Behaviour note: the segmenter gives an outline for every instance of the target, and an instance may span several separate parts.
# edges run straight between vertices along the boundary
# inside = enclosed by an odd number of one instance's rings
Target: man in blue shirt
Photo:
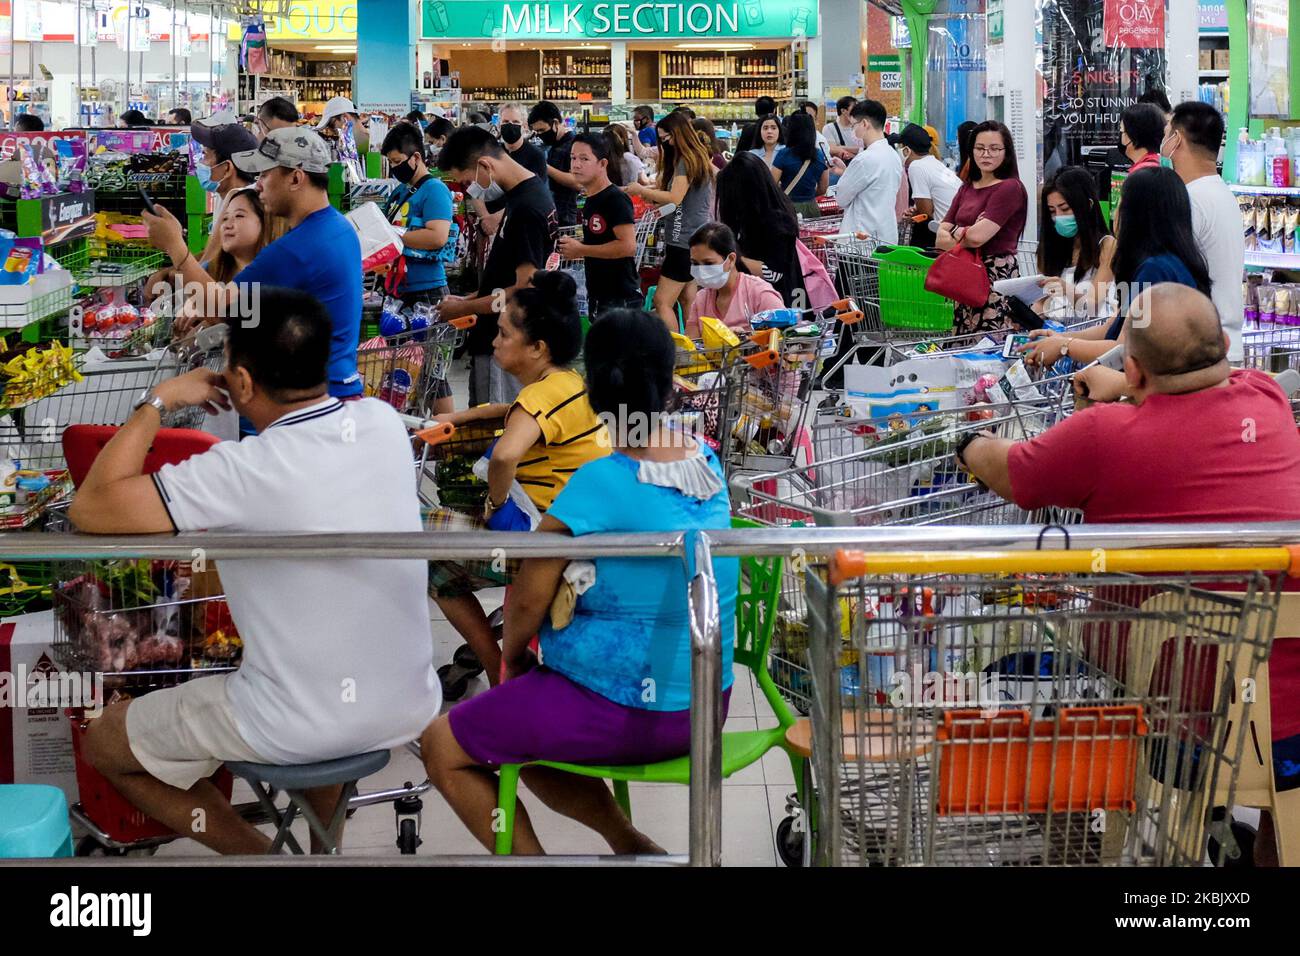
[[[268,213],[285,218],[290,231],[266,247],[234,278],[234,286],[251,286],[252,295],[228,288],[218,300],[227,304],[214,319],[257,322],[258,286],[287,287],[312,294],[323,304],[331,317],[332,331],[329,367],[329,394],[345,400],[362,396],[365,387],[356,366],[362,308],[361,250],[358,236],[348,220],[330,205],[327,193],[330,150],[322,138],[312,130],[294,127],[271,131],[257,149],[233,154],[232,161],[241,172],[257,176],[257,187]],[[161,205],[157,215],[142,212],[152,245],[166,252],[191,289],[217,285],[188,250],[179,221]],[[236,302],[252,304],[251,315],[237,315],[230,309]]]
[[[381,151],[390,162],[390,175],[409,191],[401,204],[406,208],[406,229],[403,236],[405,272],[395,292],[409,309],[422,303],[437,304],[449,293],[445,267],[454,257],[459,231],[453,220],[451,192],[443,182],[429,172],[425,162],[422,131],[412,124],[402,123],[394,127],[384,140]],[[451,388],[444,378],[433,384],[434,415],[449,414],[454,411]]]

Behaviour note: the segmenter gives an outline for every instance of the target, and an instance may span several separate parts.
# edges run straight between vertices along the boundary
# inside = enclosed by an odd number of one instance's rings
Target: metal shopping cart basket
[[[195,678],[235,670],[242,654],[242,644],[214,574],[182,562],[120,559],[67,562],[56,565],[52,596],[54,608],[54,658],[64,673],[80,677],[86,691],[70,715],[80,801],[71,808],[72,818],[89,834],[79,843],[77,853],[151,851],[178,836],[128,803],[82,756],[82,741],[96,710],[111,699],[133,698]],[[212,779],[228,800],[232,789],[231,776],[223,769]]]
[[[1203,865],[1211,832],[1223,847],[1235,846],[1226,826],[1210,822],[1212,805],[1231,803],[1246,736],[1230,729],[1246,725],[1249,704],[1233,691],[1267,659],[1283,573],[1291,568],[1287,549],[1110,551],[1101,570],[1093,553],[1054,552],[917,554],[837,553],[827,565],[808,568],[811,741],[816,828],[812,856],[831,865]]]
[[[812,219],[801,219],[799,223],[799,238],[804,244],[822,263],[833,280],[836,273],[835,238],[843,235],[843,213]]]
[[[1276,373],[1291,368],[1300,368],[1300,325],[1295,325],[1257,321],[1245,324],[1242,331],[1243,360],[1241,366]]]
[[[764,473],[789,467],[801,457],[809,458],[809,439],[806,425],[823,361],[834,352],[838,328],[851,326],[863,317],[851,299],[843,299],[821,310],[779,310],[772,319],[781,323],[756,329],[737,351],[734,370],[728,381],[731,392],[726,401],[734,422],[733,444],[729,457],[729,470]]]
[[[677,207],[670,203],[663,206],[648,208],[636,222],[635,234],[636,244],[635,265],[639,274],[642,269],[658,269],[663,260],[665,243],[662,234],[662,225],[665,220]]]
[[[377,336],[362,343],[358,351],[357,366],[364,385],[364,394],[386,402],[399,412],[428,417],[433,413],[439,383],[446,380],[455,351],[476,322],[475,315],[438,322],[435,315],[430,323],[390,337]]]
[[[979,485],[955,463],[955,448],[966,434],[985,431],[1016,440],[1033,437],[1052,425],[1074,407],[1068,397],[1048,395],[1035,400],[1014,400],[998,406],[984,406],[976,420],[971,420],[969,408],[908,411],[874,419],[829,415],[815,422],[811,432],[812,462],[765,474],[747,474],[731,479],[733,505],[739,515],[769,525],[846,526],[956,524],[1019,524],[1035,517]],[[1076,516],[1052,513],[1052,523],[1072,523]]]

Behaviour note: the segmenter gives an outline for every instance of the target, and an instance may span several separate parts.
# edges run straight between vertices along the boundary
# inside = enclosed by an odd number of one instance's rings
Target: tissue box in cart
[[[66,675],[55,662],[52,645],[55,630],[53,611],[42,611],[0,621],[0,783],[48,784],[62,789],[70,804],[78,800],[70,721],[64,711],[75,695],[86,705],[102,699],[102,681],[96,686],[91,675]]]

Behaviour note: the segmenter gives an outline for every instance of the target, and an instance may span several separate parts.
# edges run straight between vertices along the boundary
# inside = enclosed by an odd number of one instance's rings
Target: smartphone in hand
[[[143,200],[146,211],[155,216],[159,215],[157,207],[148,192],[144,187],[140,187],[139,192]]]

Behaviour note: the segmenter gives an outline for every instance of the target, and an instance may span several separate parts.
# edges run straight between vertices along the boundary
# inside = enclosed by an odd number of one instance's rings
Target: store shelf
[[[1226,38],[1230,35],[1226,29],[1213,29],[1211,30],[1200,30],[1198,36],[1201,38],[1208,38],[1217,37]]]
[[[542,81],[559,80],[587,80],[596,81],[605,80],[607,81],[612,79],[612,74],[576,74],[570,75],[567,74],[563,75],[543,75]]]
[[[1300,187],[1255,186],[1236,184],[1228,184],[1231,191],[1238,194],[1300,196]]]
[[[1225,70],[1199,70],[1198,74],[1200,78],[1222,78],[1226,79],[1229,75],[1229,71]]]
[[[1300,269],[1300,254],[1290,254],[1247,251],[1245,255],[1245,265],[1248,267],[1268,269]]]

